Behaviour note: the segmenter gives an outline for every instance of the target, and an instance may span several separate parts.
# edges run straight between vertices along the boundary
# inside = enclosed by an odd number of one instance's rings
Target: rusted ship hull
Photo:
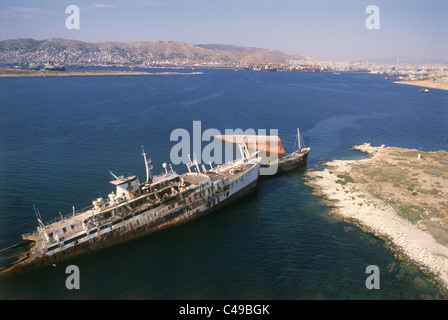
[[[271,165],[275,165],[277,166],[277,170],[275,174],[278,174],[298,168],[306,166],[309,152],[309,149],[308,149],[301,151],[297,151],[289,155],[284,158],[278,160],[273,164],[267,163],[269,164],[263,164],[260,166],[264,167],[268,167]]]
[[[272,166],[277,166],[276,174],[292,170],[296,168],[306,166],[308,155],[310,151],[310,147],[302,148],[304,144],[298,128],[297,129],[297,137],[298,149],[295,151],[285,156],[285,150],[283,147],[281,140],[278,136],[252,135],[218,135],[213,137],[222,141],[234,144],[245,144],[247,148],[260,152],[261,157],[265,158],[261,165],[261,166],[266,168]],[[268,174],[269,175],[273,174],[270,170]],[[275,157],[275,160],[271,161],[269,160]]]
[[[279,160],[277,173],[280,173],[292,170],[297,168],[306,166],[308,157],[309,151],[304,151],[306,152],[296,152],[292,158],[290,159],[281,159]]]
[[[283,157],[285,154],[285,150],[282,144],[281,139],[277,136],[269,136],[247,135],[217,135],[213,137],[224,142],[231,143],[235,145],[243,143],[248,147],[246,148],[253,150],[262,151],[268,156],[275,156],[279,158]]]
[[[157,208],[143,209],[136,207],[123,217],[93,228],[67,241],[62,241],[39,251],[31,249],[23,254],[19,260],[0,270],[0,276],[4,276],[22,273],[38,268],[53,264],[82,255],[148,235],[155,232],[180,225],[211,213],[223,207],[252,192],[256,187],[258,179],[260,162],[258,161],[256,165],[231,179],[218,179],[217,175],[211,174],[207,175],[198,173],[194,173],[188,176],[183,176],[187,182],[190,177],[193,181],[202,179],[208,182],[199,187],[195,187],[194,192],[188,194],[184,193],[179,193],[171,200],[159,207],[160,211],[156,212]],[[215,184],[207,177],[212,177],[217,180]]]

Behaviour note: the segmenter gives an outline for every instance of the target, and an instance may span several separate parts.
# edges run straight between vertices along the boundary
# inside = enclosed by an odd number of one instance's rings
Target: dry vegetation
[[[351,171],[344,176],[340,183],[355,182],[356,188],[366,194],[379,199],[392,206],[398,215],[430,233],[433,237],[444,245],[448,245],[448,152],[443,150],[435,152],[425,152],[396,148],[388,148],[389,152],[378,157],[369,164],[359,163],[354,164]]]
[[[324,165],[328,167],[321,171],[308,171],[310,179],[307,183],[314,188],[316,194],[323,197],[333,208],[332,213],[348,221],[352,221],[376,235],[388,240],[396,252],[415,262],[420,268],[429,273],[448,291],[448,152],[443,150],[431,152],[388,147],[372,147],[369,143],[352,148],[368,153],[371,158],[360,160],[335,160]]]

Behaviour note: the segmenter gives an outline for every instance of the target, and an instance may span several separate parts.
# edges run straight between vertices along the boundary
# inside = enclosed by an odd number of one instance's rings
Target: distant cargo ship
[[[30,63],[28,67],[29,70],[38,70],[40,69],[39,65],[38,65],[35,63]]]
[[[44,70],[49,71],[64,71],[66,70],[64,66],[60,65],[54,65],[50,62],[47,62],[44,67]]]
[[[93,201],[92,207],[76,212],[51,224],[44,224],[39,211],[35,209],[38,222],[37,231],[21,236],[25,241],[13,247],[27,247],[26,251],[21,253],[18,260],[0,270],[0,275],[7,275],[24,272],[116,244],[146,235],[152,232],[181,224],[205,215],[230,203],[254,190],[257,184],[260,170],[260,158],[257,153],[250,155],[244,144],[240,148],[243,158],[206,170],[203,164],[201,172],[196,160],[187,164],[188,172],[180,175],[164,164],[165,173],[154,176],[150,174],[151,167],[144,151],[143,152],[146,168],[146,181],[141,184],[136,176],[116,177],[111,183],[116,186],[116,191],[109,194],[108,199],[99,198]]]

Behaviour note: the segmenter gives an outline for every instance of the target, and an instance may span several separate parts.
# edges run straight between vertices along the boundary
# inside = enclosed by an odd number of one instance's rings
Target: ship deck
[[[198,185],[203,181],[209,178],[209,174],[205,175],[201,173],[188,173],[183,176],[182,177],[184,181],[192,185]]]

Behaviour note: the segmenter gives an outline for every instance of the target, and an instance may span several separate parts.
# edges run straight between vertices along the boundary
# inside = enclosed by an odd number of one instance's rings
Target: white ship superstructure
[[[0,271],[0,273],[22,272],[40,266],[45,265],[136,238],[164,228],[181,224],[204,215],[221,207],[252,191],[257,184],[260,168],[260,159],[257,154],[249,155],[246,146],[240,146],[242,158],[208,170],[202,164],[202,171],[196,161],[187,164],[188,172],[178,175],[171,166],[163,165],[165,172],[156,176],[151,176],[149,163],[143,151],[146,168],[146,181],[141,184],[136,176],[120,177],[113,175],[115,179],[111,183],[116,186],[116,190],[108,195],[107,199],[99,198],[94,200],[90,208],[73,213],[50,224],[43,223],[38,210],[36,210],[39,225],[35,233],[23,235],[23,239],[31,243],[30,249],[16,262]]]

